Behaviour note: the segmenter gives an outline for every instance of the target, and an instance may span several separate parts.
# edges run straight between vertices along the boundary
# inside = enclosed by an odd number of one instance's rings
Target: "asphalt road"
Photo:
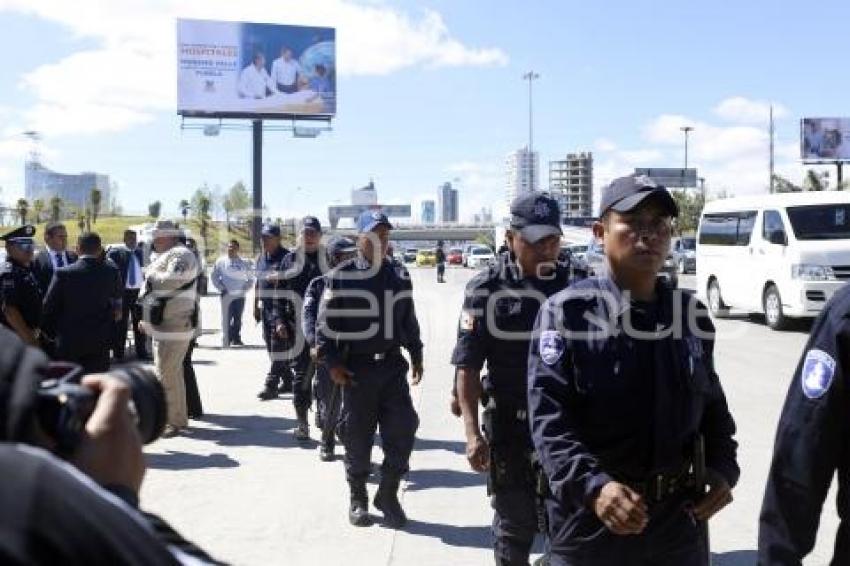
[[[433,268],[413,269],[415,300],[426,346],[425,379],[412,393],[422,421],[402,501],[411,520],[405,531],[392,531],[379,524],[360,530],[347,523],[347,489],[341,462],[320,463],[315,441],[305,447],[293,439],[294,413],[289,395],[268,403],[256,400],[268,365],[260,334],[246,310],[244,338],[248,347],[220,350],[218,297],[206,297],[203,302],[204,332],[194,360],[207,416],[193,423],[187,435],[154,443],[146,449],[149,470],[142,493],[142,506],[165,517],[180,531],[219,558],[237,564],[429,565],[433,564],[492,565],[489,528],[491,514],[486,496],[484,477],[469,470],[465,460],[462,426],[447,410],[453,369],[448,365],[464,286],[474,272],[460,268],[447,270],[446,283],[438,286]],[[714,565],[754,565],[758,514],[777,420],[790,379],[807,337],[805,324],[793,332],[772,332],[757,318],[741,317],[717,321],[716,364],[739,428],[740,457],[743,473],[732,504],[711,523]],[[829,560],[837,524],[833,492],[826,508],[816,551],[806,564],[825,564]],[[372,462],[380,463],[380,449],[376,447]],[[681,286],[692,286],[692,277],[685,276]]]

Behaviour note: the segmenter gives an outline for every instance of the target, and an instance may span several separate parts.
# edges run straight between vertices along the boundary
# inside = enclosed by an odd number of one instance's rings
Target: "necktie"
[[[56,255],[56,262],[57,268],[65,267],[64,266],[64,261],[63,256],[61,252],[57,252]]]
[[[134,258],[134,254],[135,253],[131,252],[129,257],[128,266],[127,284],[133,288],[136,284],[136,274]]]

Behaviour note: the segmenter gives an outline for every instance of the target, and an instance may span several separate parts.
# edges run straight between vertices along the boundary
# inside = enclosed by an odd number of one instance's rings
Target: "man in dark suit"
[[[72,264],[78,260],[77,254],[72,251],[67,250],[67,230],[63,223],[51,222],[46,225],[44,238],[46,247],[38,252],[35,256],[32,263],[32,269],[43,297],[45,295],[50,284],[55,270]]]
[[[42,325],[43,330],[53,336],[56,342],[56,357],[61,360],[76,362],[83,366],[86,373],[107,371],[109,367],[109,353],[114,340],[115,322],[120,319],[123,290],[120,273],[112,263],[104,259],[100,236],[90,231],[78,237],[79,261],[69,266],[57,269],[45,298]]]
[[[142,250],[137,244],[137,235],[135,231],[127,229],[124,233],[124,246],[116,246],[108,251],[107,256],[118,268],[122,281],[123,295],[121,319],[116,323],[116,331],[114,347],[114,355],[116,360],[122,360],[125,354],[126,338],[130,317],[132,317],[132,326],[134,337],[136,358],[144,360],[149,358],[146,343],[146,336],[139,331],[139,322],[141,318],[141,308],[136,304],[139,294],[144,285],[143,268],[144,263]]]

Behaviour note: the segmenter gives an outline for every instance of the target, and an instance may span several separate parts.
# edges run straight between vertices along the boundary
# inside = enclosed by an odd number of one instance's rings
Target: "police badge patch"
[[[464,331],[471,331],[474,329],[475,323],[474,315],[470,312],[464,309],[461,314],[460,325],[460,329]]]
[[[542,360],[548,365],[552,366],[560,359],[564,352],[565,346],[564,340],[558,331],[552,330],[542,331],[539,343],[539,353]]]
[[[818,349],[813,349],[808,352],[803,365],[801,382],[803,391],[806,397],[810,399],[819,399],[825,394],[831,385],[834,376],[836,361],[827,353]]]

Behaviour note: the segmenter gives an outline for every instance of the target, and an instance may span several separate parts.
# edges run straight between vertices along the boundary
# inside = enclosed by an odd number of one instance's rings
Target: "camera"
[[[80,384],[83,375],[82,368],[74,363],[52,362],[48,368],[48,376],[38,384],[35,408],[35,416],[41,428],[56,444],[57,452],[64,455],[72,454],[82,438],[85,426],[96,405],[98,393]],[[126,382],[131,392],[130,411],[134,418],[143,443],[148,444],[159,438],[165,427],[167,415],[165,394],[160,382],[151,370],[135,365],[126,365],[110,369],[109,374]]]

